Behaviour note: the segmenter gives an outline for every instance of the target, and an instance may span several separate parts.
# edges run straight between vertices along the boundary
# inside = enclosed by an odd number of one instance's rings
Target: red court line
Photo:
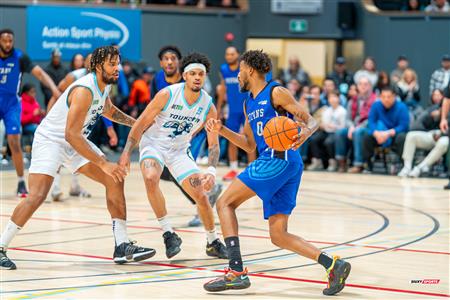
[[[51,218],[35,217],[31,218],[35,220],[48,221],[55,221],[65,223],[72,223],[85,224],[100,225],[111,226],[111,223],[102,223],[87,221],[76,220],[60,219]],[[418,249],[397,248],[390,251],[400,251],[420,253],[442,255],[450,255],[450,252],[438,251],[434,251]],[[350,244],[342,244],[342,246],[347,246],[367,248],[376,249],[387,249],[391,247],[379,246],[361,245],[348,243]],[[160,227],[149,226],[131,225],[127,225],[128,228],[143,229],[156,229],[160,230]],[[262,239],[270,239],[270,236],[253,235],[245,234],[241,234],[238,236],[242,237]],[[307,241],[309,242],[317,244],[336,245],[341,244],[336,242],[330,242],[309,240]],[[186,229],[177,229],[174,231],[181,232],[203,234],[205,233],[201,231],[190,230]],[[1,217],[10,217],[10,215],[0,214]]]
[[[446,297],[450,297],[450,294],[435,293],[393,288],[374,286],[369,285],[351,284],[346,284],[347,287],[350,287],[364,289],[377,290],[389,292],[404,293],[428,296]],[[54,251],[33,249],[15,248],[11,248],[8,250],[14,250],[32,252],[72,256],[83,257],[107,260],[111,261],[112,258],[103,256],[75,253],[71,253]],[[326,284],[326,281],[313,280],[300,278],[288,277],[284,276],[270,275],[262,273],[253,273],[249,276],[273,279],[289,281],[293,281],[310,283],[321,284]],[[151,262],[141,262],[141,264],[153,265],[165,267],[178,268],[184,268],[196,270],[207,270],[209,271],[222,273],[225,271],[219,270],[209,270],[203,267],[190,267],[182,265],[174,264],[170,264]]]

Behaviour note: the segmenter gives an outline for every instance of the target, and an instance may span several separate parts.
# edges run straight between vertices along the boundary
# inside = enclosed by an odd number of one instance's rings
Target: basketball
[[[290,149],[295,137],[298,133],[299,129],[295,121],[287,117],[279,116],[271,119],[266,125],[263,133],[266,144],[271,148],[277,151],[284,151]]]

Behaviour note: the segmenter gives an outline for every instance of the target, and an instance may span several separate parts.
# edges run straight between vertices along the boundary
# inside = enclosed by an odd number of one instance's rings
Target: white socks
[[[214,228],[213,230],[209,231],[206,232],[207,236],[207,240],[208,244],[210,244],[217,239],[218,239],[217,232],[216,234],[216,229]]]
[[[11,241],[19,231],[22,228],[17,225],[11,220],[9,220],[0,238],[0,247],[2,247],[7,248],[9,245]]]
[[[169,221],[167,216],[165,216],[163,217],[158,219],[158,221],[164,233],[168,231],[173,233],[174,231]]]
[[[18,182],[24,182],[25,181],[24,176],[18,176]]]
[[[112,227],[115,240],[116,246],[118,246],[123,243],[129,243],[129,239],[127,233],[126,220],[116,219],[118,218],[113,218],[112,221]]]
[[[230,169],[233,170],[237,170],[238,168],[238,161],[230,161]]]

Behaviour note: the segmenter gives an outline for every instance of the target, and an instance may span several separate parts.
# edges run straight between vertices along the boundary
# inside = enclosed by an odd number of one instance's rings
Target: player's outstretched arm
[[[126,114],[119,109],[114,105],[113,104],[110,98],[108,97],[105,102],[105,107],[103,112],[103,116],[116,123],[117,123],[130,127],[132,127],[136,121],[134,118]]]
[[[292,145],[292,149],[295,150],[299,148],[319,127],[318,122],[297,102],[286,88],[282,87],[275,87],[272,94],[273,104],[276,109],[281,108],[286,111],[293,115],[298,124],[302,131],[296,136],[296,140]]]
[[[76,87],[71,92],[68,98],[69,111],[68,113],[65,134],[65,138],[69,144],[73,147],[75,151],[103,170],[107,174],[111,176],[116,182],[123,181],[126,174],[126,170],[113,163],[107,161],[105,157],[98,155],[90,146],[82,134],[83,126],[86,114],[88,113],[91,103],[93,99],[91,91],[87,88],[83,87]]]
[[[254,139],[253,133],[249,124],[247,117],[244,126],[244,134],[240,134],[236,133],[224,126],[220,120],[216,120],[210,119],[206,124],[206,129],[208,132],[213,131],[218,133],[234,144],[238,147],[249,153],[255,152],[256,147],[256,143]]]
[[[132,151],[136,146],[139,142],[141,138],[144,131],[149,128],[158,114],[163,110],[170,98],[170,93],[168,89],[164,89],[159,92],[156,95],[139,117],[133,125],[130,132],[125,146],[121,156],[118,163],[129,170],[130,166],[130,158]]]

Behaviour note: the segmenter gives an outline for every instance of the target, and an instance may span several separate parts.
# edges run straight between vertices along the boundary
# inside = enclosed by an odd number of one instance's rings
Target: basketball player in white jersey
[[[108,95],[112,84],[117,82],[120,56],[118,50],[111,46],[97,48],[93,53],[90,68],[90,73],[71,84],[59,98],[45,118],[36,130],[32,150],[32,158],[29,173],[29,198],[19,203],[0,238],[0,267],[7,269],[15,269],[16,265],[6,256],[6,250],[12,239],[31,217],[45,199],[49,191],[58,168],[63,164],[75,172],[80,173],[104,185],[106,189],[107,206],[112,218],[113,230],[116,245],[113,257],[115,262],[120,264],[130,261],[138,261],[151,257],[156,253],[153,249],[138,247],[129,241],[126,229],[126,209],[124,193],[124,179],[127,171],[116,163],[108,162],[102,152],[92,143],[86,139],[98,118],[103,115],[116,122],[130,126],[136,121],[116,108],[111,102]]]
[[[207,234],[207,242],[206,251],[207,255],[222,258],[228,257],[224,244],[218,239],[215,228],[213,212],[206,193],[214,186],[216,169],[219,157],[218,133],[208,133],[209,157],[209,166],[206,174],[202,174],[191,155],[189,149],[192,136],[202,129],[206,120],[217,117],[216,109],[212,102],[212,98],[202,89],[210,66],[208,58],[201,54],[193,53],[183,58],[180,69],[185,82],[171,85],[159,91],[133,126],[118,164],[129,169],[131,151],[139,142],[140,156],[140,166],[143,175],[149,201],[162,228],[167,257],[171,258],[180,252],[181,238],[175,233],[168,220],[164,196],[159,187],[160,176],[165,165],[183,188],[196,202],[199,214]]]

